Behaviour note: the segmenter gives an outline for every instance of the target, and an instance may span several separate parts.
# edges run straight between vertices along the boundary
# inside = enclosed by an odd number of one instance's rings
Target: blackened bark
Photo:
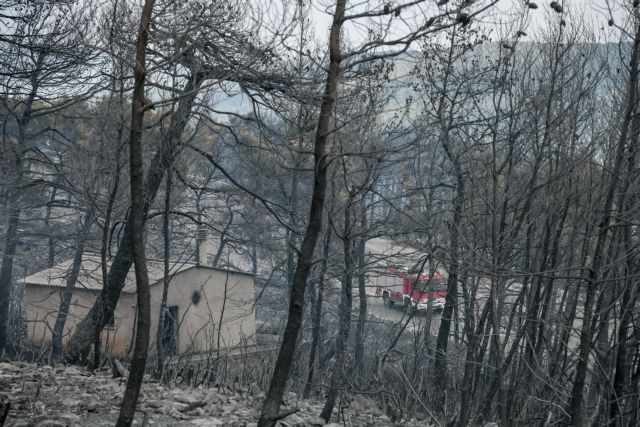
[[[477,327],[474,327],[475,315],[474,300],[475,296],[473,293],[465,295],[464,299],[469,303],[465,305],[465,334],[468,342],[466,352],[460,400],[461,400],[460,415],[456,425],[462,427],[467,426],[471,414],[472,398],[479,374],[480,367],[478,362],[483,356],[486,349],[486,341],[482,344],[481,339],[489,333],[483,332],[492,301],[491,299],[485,303],[480,316]],[[466,293],[466,286],[463,286],[463,293]]]
[[[343,280],[340,310],[339,337],[336,345],[337,353],[334,366],[332,371],[330,385],[324,407],[320,415],[327,424],[330,420],[338,394],[344,383],[345,377],[344,373],[346,354],[349,347],[348,343],[350,333],[353,292],[353,254],[351,230],[352,226],[352,212],[353,194],[351,194],[347,202],[345,209],[345,232],[343,238],[345,275]]]
[[[148,37],[148,29],[151,22],[154,0],[145,0],[140,22],[136,47],[136,59],[134,67],[134,88],[132,100],[131,132],[130,137],[130,178],[131,200],[132,248],[134,261],[136,282],[136,297],[137,315],[135,343],[130,373],[116,426],[121,427],[127,427],[131,425],[134,417],[138,398],[144,375],[149,345],[150,313],[150,296],[144,242],[145,193],[144,188],[144,169],[142,149],[142,133],[145,108],[145,98],[144,94],[146,73],[145,54]]]
[[[619,416],[619,422],[624,425],[622,401],[628,391],[629,386],[628,380],[631,376],[631,361],[627,360],[629,333],[633,310],[639,295],[634,281],[627,279],[625,283],[624,293],[621,302],[620,322],[617,333],[617,340],[618,346],[615,358],[615,366],[612,390],[609,399],[609,416],[612,420]],[[621,212],[631,213],[635,209],[637,197],[634,193],[630,194],[629,189],[635,183],[636,153],[636,148],[640,138],[640,117],[638,113],[638,106],[636,105],[632,127],[632,133],[628,149],[627,171],[624,188],[622,193],[625,197],[621,205]],[[637,272],[637,265],[633,256],[635,248],[632,238],[633,226],[625,223],[622,234],[625,264],[625,276],[634,277]]]
[[[337,92],[337,86],[339,78],[341,57],[340,46],[340,34],[346,7],[346,0],[337,0],[336,8],[330,32],[329,45],[329,67],[320,110],[314,147],[314,155],[315,175],[309,219],[303,240],[294,276],[291,292],[288,317],[283,338],[270,385],[258,423],[258,427],[270,427],[274,425],[282,400],[289,374],[297,340],[302,324],[302,320],[305,291],[310,270],[313,262],[312,258],[316,244],[322,225],[326,186],[326,171],[327,167],[326,150],[332,112]]]
[[[25,102],[25,108],[18,122],[18,143],[14,153],[15,157],[14,184],[9,194],[8,217],[9,217],[5,237],[5,244],[0,271],[0,356],[4,352],[7,343],[10,301],[13,281],[13,265],[16,253],[18,227],[20,220],[21,208],[20,201],[22,194],[22,176],[24,164],[24,153],[27,140],[27,130],[32,118],[33,103],[40,87],[40,77],[45,56],[45,52],[38,53],[34,69],[30,76],[31,84],[31,90]]]
[[[631,376],[631,363],[627,358],[629,334],[630,324],[634,306],[638,299],[637,287],[628,282],[622,300],[620,325],[618,326],[617,337],[618,345],[615,362],[615,367],[613,379],[613,389],[609,397],[609,416],[612,421],[619,417],[620,425],[624,425],[622,403],[627,391],[628,384],[628,380]]]
[[[450,248],[449,272],[447,284],[447,293],[445,297],[445,306],[442,313],[438,334],[436,346],[435,375],[435,385],[440,395],[438,397],[439,410],[444,413],[446,401],[447,367],[447,351],[454,308],[457,304],[458,296],[458,277],[459,255],[458,244],[462,219],[462,206],[464,199],[464,180],[457,160],[456,158],[457,182],[457,192],[454,202],[454,215],[451,227],[450,235],[451,239]]]
[[[68,357],[73,361],[85,358],[93,341],[111,318],[125,282],[126,277],[133,262],[133,225],[131,215],[127,220],[119,246],[108,275],[108,280],[93,306],[87,315],[78,326],[71,340],[68,351]],[[149,207],[153,203],[166,171],[170,166],[180,143],[180,139],[193,107],[197,92],[205,78],[205,74],[199,73],[194,73],[186,85],[175,112],[172,114],[171,127],[161,141],[161,145],[151,162],[144,186],[144,216],[146,217]]]
[[[62,337],[68,314],[73,293],[82,265],[82,260],[86,241],[94,220],[91,213],[87,213],[82,226],[77,237],[74,258],[71,267],[67,273],[66,284],[61,293],[61,297],[58,312],[52,334],[52,351],[54,359],[60,357],[62,353]]]
[[[444,78],[443,91],[439,100],[437,113],[440,124],[440,142],[447,156],[453,165],[456,179],[456,193],[453,202],[454,217],[451,223],[447,291],[436,343],[435,378],[436,389],[438,394],[437,398],[438,410],[444,413],[446,401],[447,367],[447,351],[450,331],[454,308],[457,304],[459,249],[459,239],[464,199],[464,179],[460,162],[460,155],[455,153],[451,143],[449,135],[452,117],[446,113],[447,94],[450,76],[448,70]],[[456,34],[455,27],[451,34],[446,66],[451,71],[454,58],[454,50]],[[429,321],[429,328],[425,331],[430,339],[431,333]]]
[[[289,215],[288,228],[286,233],[287,251],[287,281],[288,287],[290,290],[292,286],[295,268],[295,249],[296,241],[294,232],[295,228],[295,215],[297,202],[298,184],[299,178],[296,168],[293,172],[291,179],[291,189],[289,205]]]
[[[168,292],[170,281],[170,250],[169,223],[171,204],[172,176],[172,172],[169,171],[166,178],[164,211],[163,216],[164,269],[163,290],[160,306],[156,338],[156,352],[157,362],[155,376],[158,379],[162,378],[164,367],[163,334],[164,334],[164,321]]]
[[[366,240],[364,236],[367,227],[366,204],[366,200],[363,195],[360,205],[360,237],[358,240],[356,258],[358,262],[358,274],[357,278],[358,282],[358,288],[359,306],[358,319],[356,327],[354,354],[356,372],[360,372],[363,367],[365,342],[366,338],[365,330],[367,318],[367,305],[366,282]]]
[[[101,246],[101,265],[103,284],[103,289],[109,287],[109,280],[107,256],[111,234],[110,235],[111,220],[119,186],[120,178],[120,149],[117,150],[116,157],[116,171],[111,189],[109,195],[105,212],[105,216],[102,233]],[[95,328],[93,342],[94,357],[93,366],[97,368],[100,366],[101,350],[101,329]],[[117,142],[120,143],[124,132],[124,120],[121,120],[118,130]]]
[[[638,24],[634,37],[630,66],[630,71],[626,99],[625,112],[621,125],[619,138],[617,142],[615,161],[611,173],[611,179],[607,190],[602,219],[599,225],[598,234],[591,267],[586,282],[586,294],[578,354],[578,359],[573,387],[566,409],[571,424],[579,426],[584,424],[583,404],[583,394],[592,341],[592,334],[593,304],[596,298],[598,284],[600,277],[606,243],[611,221],[611,211],[623,161],[629,127],[637,101],[638,62],[640,42],[640,26]]]
[[[2,261],[2,267],[0,271],[0,356],[7,345],[8,335],[9,311],[13,278],[13,262],[16,254],[17,238],[17,231],[19,222],[20,210],[18,206],[17,196],[14,196],[9,209],[9,218],[5,241],[5,246]],[[16,188],[12,192],[17,193]]]
[[[309,357],[307,381],[303,393],[303,398],[308,399],[310,394],[310,390],[313,382],[315,369],[315,364],[321,333],[321,324],[323,300],[324,288],[324,283],[326,275],[329,252],[331,237],[331,228],[328,227],[325,235],[323,257],[321,264],[321,269],[317,286],[318,288],[312,318],[312,339]]]

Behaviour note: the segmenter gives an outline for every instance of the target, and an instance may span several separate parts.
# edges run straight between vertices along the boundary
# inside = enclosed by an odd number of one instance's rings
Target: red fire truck
[[[410,311],[415,309],[420,310],[427,310],[430,297],[432,300],[431,304],[434,310],[440,310],[444,309],[447,285],[446,278],[441,274],[436,272],[433,276],[411,272],[404,271],[399,268],[390,267],[385,269],[381,274],[377,274],[373,279],[376,289],[376,296],[381,296],[386,307],[390,308],[397,304],[401,304],[405,310]]]

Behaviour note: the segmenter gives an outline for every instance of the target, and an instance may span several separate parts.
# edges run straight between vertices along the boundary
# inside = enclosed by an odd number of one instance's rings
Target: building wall
[[[256,330],[254,305],[255,297],[254,279],[248,275],[195,267],[174,275],[170,283],[167,300],[167,306],[177,306],[179,323],[177,343],[179,352],[204,352],[218,348],[229,348],[244,344],[255,344],[255,334]],[[155,350],[159,312],[163,287],[161,282],[151,287],[151,305],[152,309],[151,328],[151,353]],[[199,293],[199,301],[195,303],[193,297],[195,292]]]
[[[25,285],[25,297],[27,329],[27,337],[33,344],[46,347],[51,345],[51,337],[60,302],[61,288],[57,287]],[[135,320],[134,316],[135,310],[135,295],[122,293],[114,312],[115,326],[105,328],[102,334],[102,346],[105,353],[111,352],[115,357],[124,357],[131,344],[131,334]],[[83,289],[75,289],[72,297],[68,316],[63,334],[63,346],[66,346],[76,326],[85,316],[93,305],[97,295],[97,291],[90,291]]]
[[[256,325],[254,308],[255,294],[253,276],[203,268],[192,268],[174,275],[170,283],[166,306],[177,306],[179,322],[177,341],[179,352],[199,352],[219,348],[228,348],[245,344],[250,345],[255,344]],[[51,332],[54,326],[59,306],[61,288],[31,285],[25,285],[26,316],[28,331],[28,338],[34,345],[51,346]],[[103,351],[118,357],[125,357],[132,344],[132,335],[135,328],[135,313],[136,295],[122,293],[114,314],[116,327],[104,329],[102,336]],[[63,345],[66,346],[76,326],[85,317],[94,302],[98,292],[76,289],[73,295],[63,337]],[[155,354],[157,330],[163,286],[159,282],[151,287],[151,310],[150,353]],[[192,295],[199,291],[199,302],[195,304]]]

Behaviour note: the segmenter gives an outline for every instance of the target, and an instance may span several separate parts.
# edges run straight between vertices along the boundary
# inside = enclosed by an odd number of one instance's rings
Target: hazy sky
[[[562,18],[570,25],[582,22],[601,40],[617,41],[620,37],[620,30],[615,27],[609,27],[608,22],[612,12],[616,26],[623,24],[627,15],[621,5],[632,0],[557,0],[564,10],[562,17],[551,9],[547,0],[533,0],[538,6],[537,10],[526,8],[525,0],[499,0],[497,4],[482,14],[481,20],[485,28],[493,28],[495,33],[515,33],[520,25],[524,25],[526,33],[532,38],[549,24],[549,19],[557,26]],[[311,17],[314,22],[315,37],[319,40],[326,40],[332,17],[331,13],[335,4],[335,0],[311,0]],[[399,35],[411,27],[411,21],[416,22],[424,14],[431,16],[439,11],[434,0],[427,0],[425,4],[402,13],[401,19],[393,20],[390,29]],[[367,31],[381,23],[361,20],[356,24],[350,24],[346,29],[347,38],[353,43],[359,42],[366,39]],[[351,0],[347,3],[358,11],[376,6],[379,10],[388,1],[374,0]],[[487,4],[488,0],[476,0],[475,5]],[[390,1],[392,7],[399,5],[400,1]],[[451,1],[450,6],[460,2]],[[402,0],[403,4],[410,0]]]

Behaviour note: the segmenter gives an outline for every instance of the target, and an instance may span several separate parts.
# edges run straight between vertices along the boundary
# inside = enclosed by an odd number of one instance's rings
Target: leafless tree
[[[29,187],[38,183],[28,179],[33,161],[51,162],[34,143],[40,136],[54,130],[42,125],[33,125],[39,118],[44,117],[86,97],[94,91],[95,77],[91,69],[96,52],[84,42],[91,39],[90,21],[85,15],[90,12],[74,4],[59,3],[34,3],[15,9],[0,41],[2,52],[2,68],[1,79],[4,129],[16,129],[9,134],[5,131],[3,135],[3,162],[7,176],[11,176],[6,192],[8,222],[5,237],[2,266],[0,273],[0,351],[4,350],[7,342],[7,325],[13,278],[13,270],[24,191]]]

